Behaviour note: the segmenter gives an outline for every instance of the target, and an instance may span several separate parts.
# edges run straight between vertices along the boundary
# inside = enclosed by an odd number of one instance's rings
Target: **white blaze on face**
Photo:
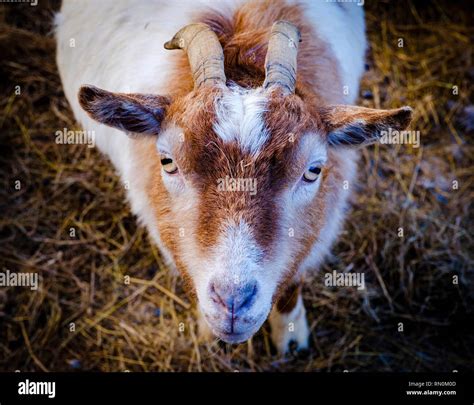
[[[264,123],[263,116],[266,111],[267,97],[265,90],[261,88],[246,90],[236,85],[232,86],[217,100],[215,105],[217,117],[214,127],[215,132],[225,143],[238,142],[242,149],[247,151],[256,155],[268,139],[269,135]]]
[[[230,285],[237,287],[238,285],[249,281],[258,275],[258,263],[262,257],[262,253],[257,244],[248,225],[243,221],[236,223],[229,222],[224,225],[220,237],[209,258],[206,262],[205,277],[199,279],[201,286],[196,286],[202,293],[203,298],[202,306],[206,307],[206,297],[208,285],[211,279]],[[198,290],[198,295],[201,295]]]

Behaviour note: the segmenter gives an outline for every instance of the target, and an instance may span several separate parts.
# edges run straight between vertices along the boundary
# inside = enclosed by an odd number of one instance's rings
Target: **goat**
[[[168,266],[180,273],[200,310],[199,329],[202,336],[215,336],[230,344],[247,341],[268,318],[274,343],[281,353],[287,352],[292,341],[301,349],[308,348],[309,330],[301,294],[303,274],[318,269],[340,231],[348,198],[356,180],[358,148],[376,142],[387,129],[403,130],[412,119],[409,106],[390,110],[371,109],[354,106],[364,66],[366,44],[363,8],[356,4],[306,0],[189,1],[181,2],[124,0],[78,1],[65,0],[57,17],[57,60],[65,94],[80,125],[94,133],[97,147],[110,158],[127,187],[127,195],[132,210],[157,244]]]

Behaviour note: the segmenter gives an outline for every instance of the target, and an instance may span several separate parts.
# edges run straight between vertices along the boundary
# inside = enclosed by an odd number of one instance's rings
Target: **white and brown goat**
[[[241,343],[254,335],[269,317],[273,339],[280,352],[285,352],[293,339],[300,349],[307,347],[309,332],[301,294],[301,277],[305,272],[317,269],[340,230],[348,194],[354,185],[358,147],[378,141],[381,130],[406,128],[412,113],[408,107],[386,111],[352,106],[358,94],[358,83],[363,72],[366,43],[363,10],[355,3],[304,0],[198,1],[137,0],[65,1],[57,18],[57,59],[65,92],[77,119],[88,131],[94,131],[96,144],[113,162],[124,182],[129,184],[128,197],[132,210],[146,227],[170,266],[180,271],[196,299],[202,316],[201,327],[226,342]],[[179,47],[186,52],[168,51]]]

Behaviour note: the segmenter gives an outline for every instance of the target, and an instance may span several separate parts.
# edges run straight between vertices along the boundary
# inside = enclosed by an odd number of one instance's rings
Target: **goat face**
[[[266,319],[278,290],[297,270],[296,262],[305,256],[315,240],[319,223],[323,218],[322,202],[317,202],[318,189],[321,185],[322,170],[327,161],[327,146],[314,126],[305,106],[299,97],[284,98],[278,93],[267,93],[261,89],[247,90],[234,87],[227,89],[201,91],[189,95],[172,107],[167,117],[171,122],[157,139],[157,152],[164,164],[155,184],[162,184],[166,192],[157,189],[154,202],[159,216],[163,205],[171,208],[158,222],[181,224],[181,234],[178,229],[169,234],[178,249],[177,255],[185,268],[196,291],[202,312],[216,335],[228,342],[238,342],[248,339]]]
[[[345,172],[344,149],[377,141],[381,131],[390,127],[401,131],[408,123],[412,111],[406,108],[385,111],[345,106],[317,106],[295,94],[285,95],[278,89],[260,89],[245,90],[236,86],[198,89],[174,100],[159,96],[116,94],[88,86],[81,89],[80,100],[83,107],[96,120],[135,134],[139,132],[156,135],[146,138],[142,146],[143,165],[150,171],[147,191],[162,241],[174,257],[175,262],[197,296],[201,310],[216,335],[227,342],[245,341],[256,332],[267,317],[272,305],[282,288],[297,272],[300,264],[319,240],[330,237],[319,232],[334,219],[331,214],[344,189],[343,183],[353,175]]]
[[[188,52],[197,85],[194,90],[174,98],[151,95],[113,93],[90,86],[82,87],[79,94],[80,105],[97,121],[135,135],[137,139],[137,165],[143,164],[146,180],[147,203],[152,205],[154,220],[162,242],[172,254],[176,265],[196,294],[201,310],[214,333],[223,340],[234,343],[246,340],[258,330],[267,317],[273,303],[288,282],[292,280],[316,244],[331,238],[331,221],[338,221],[337,207],[345,190],[344,181],[352,178],[353,167],[344,160],[345,151],[352,146],[374,143],[388,127],[401,130],[409,123],[411,112],[409,108],[385,111],[337,105],[320,105],[318,98],[299,88],[295,91],[294,77],[287,80],[289,72],[295,72],[295,67],[280,61],[272,66],[272,58],[282,58],[270,42],[266,68],[269,72],[262,87],[255,89],[244,89],[236,85],[227,86],[223,71],[216,71],[214,64],[221,56],[213,57],[205,72],[212,72],[208,77],[198,70],[209,62],[193,61],[193,52]],[[296,63],[295,30],[284,37],[295,36],[289,59]],[[218,51],[218,40],[207,37],[207,41]],[[203,31],[201,26],[190,36],[195,39]],[[186,47],[187,42],[179,37],[177,42]],[[139,134],[153,135],[140,140]],[[275,71],[274,66],[286,71]],[[203,46],[198,55],[205,53]]]

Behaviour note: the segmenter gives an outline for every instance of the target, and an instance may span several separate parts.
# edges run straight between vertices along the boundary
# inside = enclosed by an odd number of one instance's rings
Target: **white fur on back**
[[[365,24],[363,7],[354,2],[347,1],[333,2],[326,0],[291,0],[290,3],[302,4],[307,12],[307,16],[312,23],[315,31],[331,48],[340,65],[334,68],[339,70],[342,81],[341,95],[345,104],[354,104],[358,96],[359,88],[359,82],[364,72],[364,67],[365,53],[367,46],[365,34]]]

